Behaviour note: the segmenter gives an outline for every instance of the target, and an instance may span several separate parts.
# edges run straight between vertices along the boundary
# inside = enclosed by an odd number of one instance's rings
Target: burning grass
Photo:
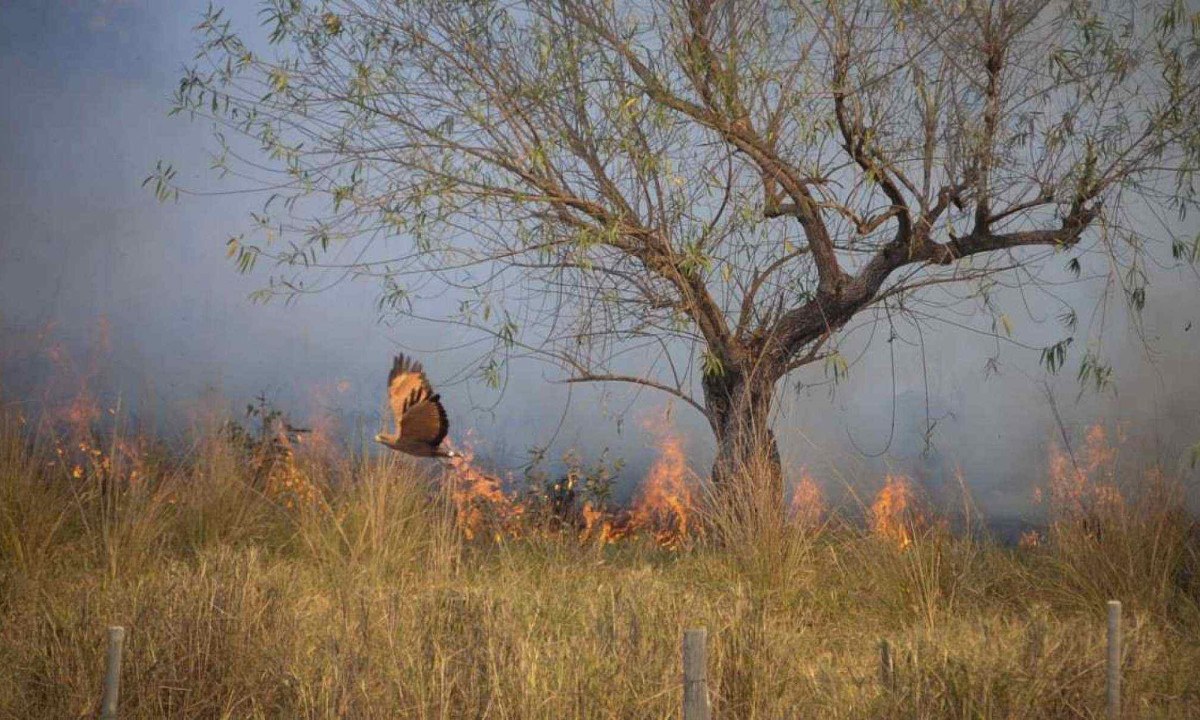
[[[0,414],[0,668],[0,717],[86,717],[97,709],[105,624],[123,624],[130,630],[122,692],[123,718],[201,717],[676,718],[679,699],[679,640],[684,626],[709,627],[711,684],[717,717],[1095,717],[1103,706],[1103,601],[1114,596],[1127,602],[1126,698],[1129,717],[1193,717],[1200,702],[1200,583],[1196,530],[1173,484],[1160,474],[1123,488],[1111,439],[1092,433],[1071,462],[1051,458],[1046,491],[1050,529],[1026,550],[1000,547],[971,532],[950,533],[908,479],[889,477],[859,523],[827,508],[814,478],[801,478],[787,511],[759,513],[765,501],[755,468],[747,468],[726,509],[707,503],[676,437],[662,434],[660,458],[629,509],[614,508],[599,490],[601,472],[582,468],[530,494],[481,470],[469,451],[442,477],[393,457],[358,457],[274,419],[240,435],[218,418],[200,419],[186,448],[170,450],[137,434],[98,404],[86,411],[92,425],[41,426],[12,412]],[[878,639],[888,638],[898,658],[893,688],[875,682]]]

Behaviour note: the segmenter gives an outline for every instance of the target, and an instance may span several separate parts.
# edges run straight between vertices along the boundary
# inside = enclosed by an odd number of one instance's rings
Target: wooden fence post
[[[683,720],[710,720],[710,709],[708,697],[707,679],[706,641],[707,633],[706,628],[685,629],[683,640]]]
[[[1121,601],[1112,600],[1107,603],[1107,670],[1106,679],[1107,701],[1107,717],[1111,720],[1117,720],[1121,713],[1121,701],[1120,697],[1121,675]]]
[[[125,628],[118,626],[110,626],[108,630],[108,641],[103,696],[101,707],[100,720],[118,720],[118,702],[122,653],[125,636]]]
[[[894,690],[894,660],[892,656],[890,645],[887,639],[881,639],[879,643],[879,680],[881,684],[886,690]]]

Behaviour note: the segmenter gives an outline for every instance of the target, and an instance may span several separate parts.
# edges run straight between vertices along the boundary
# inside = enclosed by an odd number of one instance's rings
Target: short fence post
[[[707,687],[707,673],[706,644],[707,632],[705,628],[685,629],[683,640],[683,720],[710,720],[710,710]]]
[[[108,630],[108,641],[103,696],[101,707],[100,720],[118,720],[118,702],[122,653],[125,636],[125,627],[111,626]]]
[[[881,639],[879,643],[879,680],[881,684],[885,689],[890,690],[894,689],[894,662],[891,651],[890,645],[887,639]]]
[[[1121,713],[1121,701],[1120,697],[1121,675],[1121,601],[1112,600],[1107,603],[1107,672],[1106,679],[1107,701],[1107,717],[1111,720],[1117,720]]]

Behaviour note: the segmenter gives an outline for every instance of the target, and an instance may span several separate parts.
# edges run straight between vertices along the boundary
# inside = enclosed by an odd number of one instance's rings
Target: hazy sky
[[[166,403],[180,405],[212,386],[237,405],[264,388],[302,419],[314,398],[340,412],[376,414],[382,404],[383,377],[397,344],[428,350],[455,345],[455,332],[378,325],[372,286],[344,286],[292,306],[251,304],[246,298],[265,276],[239,276],[224,256],[224,239],[241,231],[256,199],[237,195],[186,197],[178,203],[158,204],[140,184],[160,157],[175,164],[185,185],[230,190],[207,172],[208,124],[166,117],[171,91],[194,49],[193,27],[207,3],[190,0],[47,0],[0,3],[0,334],[10,349],[52,321],[58,338],[84,347],[102,316],[110,323],[112,349],[106,373],[113,387],[129,393],[149,385]],[[1037,350],[1002,348],[1000,374],[984,373],[995,342],[970,332],[934,325],[925,332],[924,367],[916,345],[877,343],[838,392],[788,393],[781,403],[780,442],[790,467],[807,466],[829,486],[861,481],[868,489],[888,467],[935,482],[959,464],[981,503],[998,514],[1025,507],[1055,426],[1043,394]],[[1174,466],[1185,438],[1200,439],[1200,390],[1194,355],[1200,330],[1182,331],[1199,314],[1197,282],[1183,272],[1154,276],[1146,314],[1147,333],[1155,342],[1154,363],[1128,337],[1120,316],[1105,339],[1117,362],[1118,394],[1078,399],[1073,369],[1052,381],[1064,419],[1073,431],[1096,419],[1127,420],[1141,443],[1160,443]],[[576,388],[560,431],[566,394],[550,368],[517,366],[507,392],[490,413],[482,410],[497,399],[478,384],[445,391],[455,436],[472,427],[481,445],[509,463],[519,464],[526,446],[556,438],[556,452],[575,444],[592,453],[608,445],[639,469],[653,456],[636,420],[661,407],[664,399],[646,393],[634,404],[619,436],[610,412],[626,407],[633,397],[619,388],[602,408],[600,393]],[[708,428],[693,411],[680,406],[673,414],[700,471],[710,458]],[[1019,336],[1035,346],[1059,338],[1053,319],[1041,328],[1009,297]],[[435,383],[469,361],[450,351],[429,364]],[[232,16],[243,28],[257,25],[254,5],[240,2]],[[923,455],[927,380],[935,450]],[[17,363],[10,352],[8,373],[32,373],[29,357]],[[892,362],[894,352],[897,402],[893,424]]]

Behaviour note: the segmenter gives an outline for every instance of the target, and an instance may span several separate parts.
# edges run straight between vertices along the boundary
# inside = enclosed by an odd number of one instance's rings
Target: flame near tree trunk
[[[120,407],[103,402],[101,363],[110,349],[108,324],[101,318],[88,353],[74,358],[64,344],[53,340],[54,324],[45,326],[35,339],[54,370],[43,388],[44,421],[53,429],[54,455],[48,462],[70,479],[92,481],[105,492],[138,488],[155,469],[156,447],[116,422]],[[669,428],[669,414],[641,424],[658,452],[628,509],[615,510],[604,503],[582,502],[572,494],[563,501],[564,519],[552,532],[576,532],[581,540],[605,544],[640,534],[665,547],[680,548],[701,531],[696,519],[697,478],[688,466],[683,436]],[[1095,535],[1143,499],[1142,488],[1162,481],[1161,474],[1146,475],[1127,499],[1117,482],[1118,447],[1126,440],[1120,425],[1109,431],[1100,423],[1091,425],[1077,448],[1050,444],[1046,486],[1035,491],[1035,499],[1048,505],[1052,528],[1081,527]],[[337,417],[328,411],[352,386],[342,379],[312,390],[307,429],[296,431],[282,423],[249,461],[260,467],[266,494],[286,506],[316,503],[323,464],[344,461],[346,449],[339,441]],[[538,506],[525,504],[524,497],[506,491],[503,480],[478,468],[469,430],[447,477],[461,532],[467,539],[515,537],[549,530],[537,524]],[[889,474],[871,505],[868,519],[871,532],[900,548],[908,548],[933,522],[911,478]],[[789,517],[800,526],[817,527],[826,509],[819,486],[809,473],[803,469],[790,500]],[[1021,537],[1021,546],[1034,547],[1051,538],[1030,531]],[[14,353],[14,349],[0,347],[0,359]]]
[[[656,430],[647,423],[645,429],[655,436],[658,453],[629,510],[612,512],[585,501],[577,512],[577,531],[581,540],[610,543],[639,534],[650,535],[660,546],[678,548],[697,533],[694,521],[694,480],[687,465],[682,436],[670,430]],[[461,455],[449,461],[453,470],[448,480],[459,526],[467,540],[489,535],[496,540],[536,530],[520,522],[531,515],[520,501],[506,491],[500,478],[482,471],[475,462],[475,453],[469,433],[461,446],[448,445]]]
[[[633,528],[645,530],[653,534],[659,544],[673,548],[686,540],[695,529],[689,522],[693,509],[694,496],[689,480],[689,472],[684,453],[682,437],[671,430],[659,430],[657,447],[659,455],[651,466],[632,509],[630,523]],[[648,431],[653,432],[652,427],[647,422],[642,426]]]

